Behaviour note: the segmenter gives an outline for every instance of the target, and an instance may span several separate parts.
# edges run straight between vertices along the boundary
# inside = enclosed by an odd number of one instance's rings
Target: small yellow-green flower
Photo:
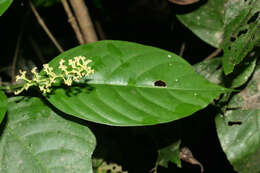
[[[43,75],[37,73],[37,68],[35,67],[30,71],[33,75],[32,81],[26,77],[26,71],[22,71],[21,69],[19,72],[21,74],[16,76],[16,81],[20,80],[24,80],[26,82],[25,83],[22,88],[14,92],[16,95],[24,91],[24,90],[28,90],[31,86],[38,86],[41,92],[46,93],[50,93],[52,85],[60,78],[64,81],[65,85],[71,86],[73,82],[73,81],[77,81],[81,78],[89,76],[89,75],[94,73],[94,71],[90,66],[89,68],[88,64],[93,61],[87,59],[83,56],[80,56],[76,57],[72,58],[74,59],[69,59],[68,63],[68,66],[65,65],[66,61],[63,59],[60,60],[58,69],[59,68],[61,71],[61,73],[57,74],[53,72],[53,68],[48,65],[50,64],[44,64],[43,67],[43,71],[47,74]]]

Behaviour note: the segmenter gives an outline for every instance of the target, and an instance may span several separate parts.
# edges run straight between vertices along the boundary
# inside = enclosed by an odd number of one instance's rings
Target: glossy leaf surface
[[[260,170],[260,130],[259,132],[260,124],[260,110],[236,110],[234,111],[228,111],[222,118],[219,114],[216,119],[216,125],[219,139],[224,152],[226,153],[228,159],[233,166],[235,170],[241,173],[258,173]]]
[[[210,0],[193,10],[188,13],[177,15],[178,19],[188,28],[195,34],[204,41],[211,45],[215,47],[219,47],[221,42],[222,42],[222,38],[224,31],[223,13],[224,5],[225,4],[227,0]]]
[[[6,11],[13,1],[14,0],[0,0],[0,16]]]
[[[8,103],[7,98],[3,91],[0,90],[0,125],[1,123],[4,118],[5,114],[7,110]]]
[[[95,138],[91,131],[86,127],[65,119],[55,113],[38,98],[14,97],[9,99],[9,104],[8,109],[7,120],[0,139],[0,172],[7,173],[12,173],[16,172],[25,173],[73,173],[92,173],[92,169],[91,156],[95,147]]]
[[[58,71],[59,62],[62,58],[66,60],[81,55],[93,60],[92,66],[96,72],[84,83],[74,84],[74,86],[66,88],[59,87],[52,92],[47,98],[54,106],[64,112],[87,120],[109,125],[124,126],[149,125],[167,122],[179,119],[188,116],[197,111],[207,106],[213,99],[218,97],[225,89],[209,82],[199,75],[195,73],[193,69],[186,61],[172,53],[156,48],[128,42],[120,41],[102,41],[91,44],[83,45],[70,50],[60,55],[48,64]]]

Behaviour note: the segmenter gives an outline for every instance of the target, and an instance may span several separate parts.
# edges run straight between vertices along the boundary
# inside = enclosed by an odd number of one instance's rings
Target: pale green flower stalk
[[[88,65],[92,60],[87,59],[83,56],[80,56],[76,57],[72,58],[74,59],[69,59],[68,64],[68,66],[64,65],[66,60],[62,59],[61,59],[59,63],[59,68],[61,71],[61,73],[57,74],[53,72],[53,68],[48,65],[50,64],[45,64],[43,65],[43,69],[46,74],[42,75],[36,72],[37,68],[35,66],[31,71],[32,75],[33,73],[33,77],[31,80],[26,77],[26,71],[22,71],[21,69],[19,72],[21,74],[16,76],[16,81],[20,80],[24,80],[25,84],[18,90],[13,93],[17,95],[24,91],[24,90],[28,90],[31,86],[38,86],[41,92],[46,93],[50,93],[52,85],[58,80],[56,79],[62,79],[67,86],[71,86],[73,81],[77,81],[81,78],[89,76],[89,75],[94,73],[94,70],[90,67]]]

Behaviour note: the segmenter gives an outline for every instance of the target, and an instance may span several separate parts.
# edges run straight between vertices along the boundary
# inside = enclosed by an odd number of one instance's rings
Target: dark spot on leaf
[[[259,15],[259,11],[257,12],[248,20],[247,24],[248,24],[252,23],[256,21]]]
[[[154,86],[162,87],[166,87],[166,83],[165,82],[161,80],[158,80],[154,82]]]
[[[248,31],[248,29],[244,29],[246,30],[241,30],[238,34],[237,36],[239,37],[243,34],[246,34]]]
[[[231,50],[231,46],[228,46],[228,50]]]
[[[239,125],[243,124],[242,123],[241,121],[229,121],[228,124],[228,126]]]
[[[114,166],[111,168],[114,170],[117,168]]]
[[[230,40],[232,42],[233,42],[237,39],[235,37],[231,37]]]

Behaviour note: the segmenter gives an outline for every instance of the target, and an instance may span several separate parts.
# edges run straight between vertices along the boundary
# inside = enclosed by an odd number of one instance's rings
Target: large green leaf
[[[0,124],[4,118],[7,108],[8,104],[7,98],[3,91],[0,90]]]
[[[0,0],[0,16],[6,11],[13,1],[14,0]]]
[[[204,41],[211,45],[215,47],[219,47],[221,42],[222,42],[222,38],[224,31],[223,12],[224,6],[227,0],[209,0],[204,4],[202,5],[198,8],[188,13],[177,15],[178,19],[195,34]]]
[[[54,90],[47,98],[53,105],[62,111],[80,118],[104,124],[122,126],[149,125],[167,122],[179,119],[188,116],[197,111],[207,106],[213,99],[218,97],[225,89],[209,82],[194,72],[193,68],[183,59],[170,52],[156,48],[128,42],[120,41],[102,41],[94,43],[80,46],[61,54],[49,63],[57,72],[60,58],[67,60],[76,56],[82,55],[93,60],[93,66],[95,73],[89,79],[88,84],[80,84],[77,86],[66,88],[61,87]]]
[[[16,172],[25,173],[92,173],[92,169],[91,156],[95,147],[95,137],[88,128],[84,126],[65,119],[55,113],[38,98],[15,97],[9,99],[9,102],[7,118],[7,122],[4,127],[0,140],[0,173],[14,173]]]
[[[224,116],[219,114],[216,118],[216,125],[219,139],[223,149],[232,165],[238,172],[245,173],[259,173],[260,169],[260,130],[259,132],[260,124],[260,64],[258,64],[255,71],[253,76],[249,82],[246,88],[241,91],[233,96],[227,106],[227,108],[231,108],[231,110],[227,111]]]
[[[256,45],[260,38],[259,34],[260,20],[260,0],[247,0],[249,1],[241,0],[235,1],[229,0],[225,7],[225,15],[224,22],[225,28],[224,39],[221,45],[224,51],[224,56],[222,62],[225,74],[229,74],[233,71],[235,66],[240,63],[253,48]]]
[[[237,110],[233,111],[228,111],[222,118],[220,115],[216,117],[216,123],[218,135],[221,145],[223,149],[226,154],[228,159],[233,166],[235,170],[241,173],[259,173],[260,169],[260,130],[259,132],[260,126],[260,110]]]

